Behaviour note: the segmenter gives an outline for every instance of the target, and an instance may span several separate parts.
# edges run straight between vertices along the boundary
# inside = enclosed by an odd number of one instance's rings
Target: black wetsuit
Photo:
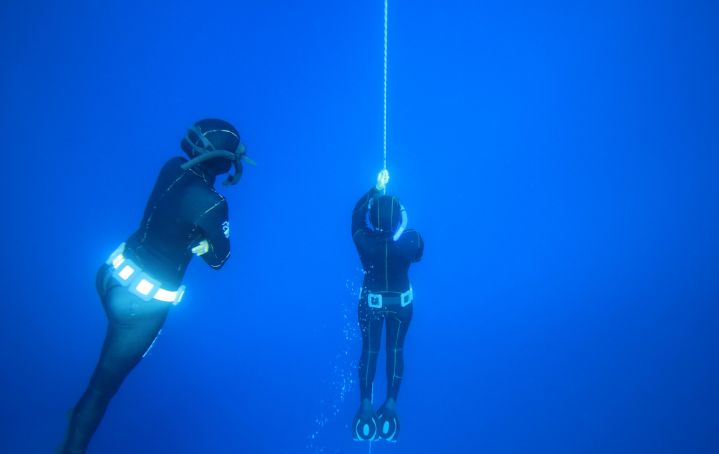
[[[230,256],[228,209],[225,199],[213,189],[215,177],[209,166],[197,165],[187,170],[180,169],[186,159],[174,157],[163,166],[149,200],[139,229],[127,240],[124,255],[154,279],[160,281],[165,290],[174,291],[179,287],[186,269],[193,255],[190,249],[203,239],[208,241],[209,251],[201,257],[214,269],[221,268]],[[97,275],[97,289],[108,319],[108,327],[100,358],[86,390],[73,410],[69,428],[61,453],[84,453],[92,436],[99,424],[111,398],[116,393],[124,379],[149,349],[162,328],[171,304],[153,299],[146,301],[132,293],[115,278],[109,265],[103,265]]]
[[[359,254],[365,275],[359,304],[358,315],[362,338],[362,352],[359,365],[360,391],[362,399],[372,399],[372,387],[381,340],[382,324],[386,321],[387,331],[386,349],[387,397],[396,400],[402,378],[404,366],[403,357],[404,340],[412,317],[413,303],[402,307],[399,303],[399,296],[410,289],[408,274],[411,263],[421,260],[425,244],[417,231],[408,229],[394,242],[391,231],[381,232],[374,230],[367,225],[368,205],[371,199],[379,195],[379,191],[373,188],[358,201],[352,214],[352,230],[353,240]],[[367,297],[370,292],[374,294],[381,294],[387,303],[394,301],[395,304],[384,304],[382,308],[369,307]]]

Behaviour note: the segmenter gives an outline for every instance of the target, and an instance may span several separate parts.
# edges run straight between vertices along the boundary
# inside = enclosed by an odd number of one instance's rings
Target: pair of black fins
[[[385,440],[391,442],[396,442],[399,434],[400,426],[399,420],[394,403],[385,402],[375,413],[369,400],[364,400],[353,420],[352,427],[354,440],[359,441],[366,441]]]

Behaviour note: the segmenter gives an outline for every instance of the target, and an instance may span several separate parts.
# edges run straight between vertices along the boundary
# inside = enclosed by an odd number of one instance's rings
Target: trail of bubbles
[[[316,454],[323,454],[329,452],[321,439],[327,425],[336,420],[349,393],[353,391],[355,385],[357,365],[356,353],[352,350],[360,336],[359,329],[356,319],[356,305],[359,297],[360,289],[352,280],[347,279],[345,285],[349,296],[343,301],[342,308],[343,321],[342,330],[343,341],[341,350],[334,357],[332,372],[332,379],[329,387],[330,391],[330,399],[321,401],[322,410],[314,421],[314,430],[307,438],[306,450]],[[348,435],[350,428],[348,423],[345,424]],[[336,449],[333,453],[340,453]]]

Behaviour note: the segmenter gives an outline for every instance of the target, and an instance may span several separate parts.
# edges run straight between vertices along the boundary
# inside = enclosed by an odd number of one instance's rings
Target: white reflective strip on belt
[[[383,295],[379,294],[368,293],[367,302],[368,300],[368,306],[374,308],[381,308],[383,305]]]
[[[175,304],[179,303],[183,296],[185,288],[186,287],[182,286],[176,291],[170,291],[160,288],[156,293],[153,298],[165,302],[169,302]]]
[[[126,281],[134,274],[136,270],[131,266],[130,265],[126,265],[118,274],[122,279]],[[118,266],[117,270],[122,264],[122,261]]]
[[[367,291],[367,303],[369,307],[376,308],[382,308],[384,305],[384,298],[382,294],[374,293]],[[413,302],[413,290],[410,286],[409,290],[398,295],[400,302],[400,306],[405,307]]]
[[[150,294],[155,286],[147,280],[145,279],[141,279],[137,285],[136,284],[135,288],[139,293],[146,296]]]
[[[119,267],[125,260],[123,255],[122,254],[118,254],[114,259],[113,258],[111,264],[114,269],[120,268]]]
[[[142,272],[141,268],[125,263],[132,261],[126,260],[123,254],[126,243],[122,243],[110,256],[106,262],[109,265],[117,272],[116,275],[125,282],[125,285],[129,284],[131,277],[138,275],[139,280],[130,288],[140,295],[175,305],[179,303],[184,295],[185,289],[184,285],[180,286],[176,291],[171,291],[161,288],[159,281],[151,282],[152,278],[148,275]],[[148,278],[142,277],[143,275]]]
[[[410,289],[402,294],[400,296],[400,303],[403,308],[413,302],[413,290],[411,286]]]

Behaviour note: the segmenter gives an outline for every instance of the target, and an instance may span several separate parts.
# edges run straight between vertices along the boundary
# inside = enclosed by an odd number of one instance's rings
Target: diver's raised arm
[[[222,198],[204,212],[197,221],[196,224],[201,231],[203,239],[207,244],[202,246],[202,242],[193,249],[193,252],[201,256],[208,265],[215,269],[220,269],[226,262],[229,258],[230,254],[230,240],[229,242],[230,229],[228,217],[228,207],[224,198]],[[201,250],[194,250],[200,245]]]
[[[373,187],[360,198],[353,209],[352,218],[352,225],[351,229],[353,238],[358,231],[367,229],[366,220],[366,214],[370,200],[384,191],[389,180],[389,175],[388,170],[384,169],[378,173],[376,186]]]
[[[407,232],[410,243],[413,246],[414,252],[412,259],[412,262],[418,262],[422,259],[424,251],[425,244],[423,239],[419,232],[415,230],[410,231],[412,232]]]
[[[373,186],[369,191],[362,195],[354,207],[352,215],[352,224],[351,229],[353,237],[359,231],[367,229],[366,220],[366,215],[368,208],[369,201],[380,192]]]

